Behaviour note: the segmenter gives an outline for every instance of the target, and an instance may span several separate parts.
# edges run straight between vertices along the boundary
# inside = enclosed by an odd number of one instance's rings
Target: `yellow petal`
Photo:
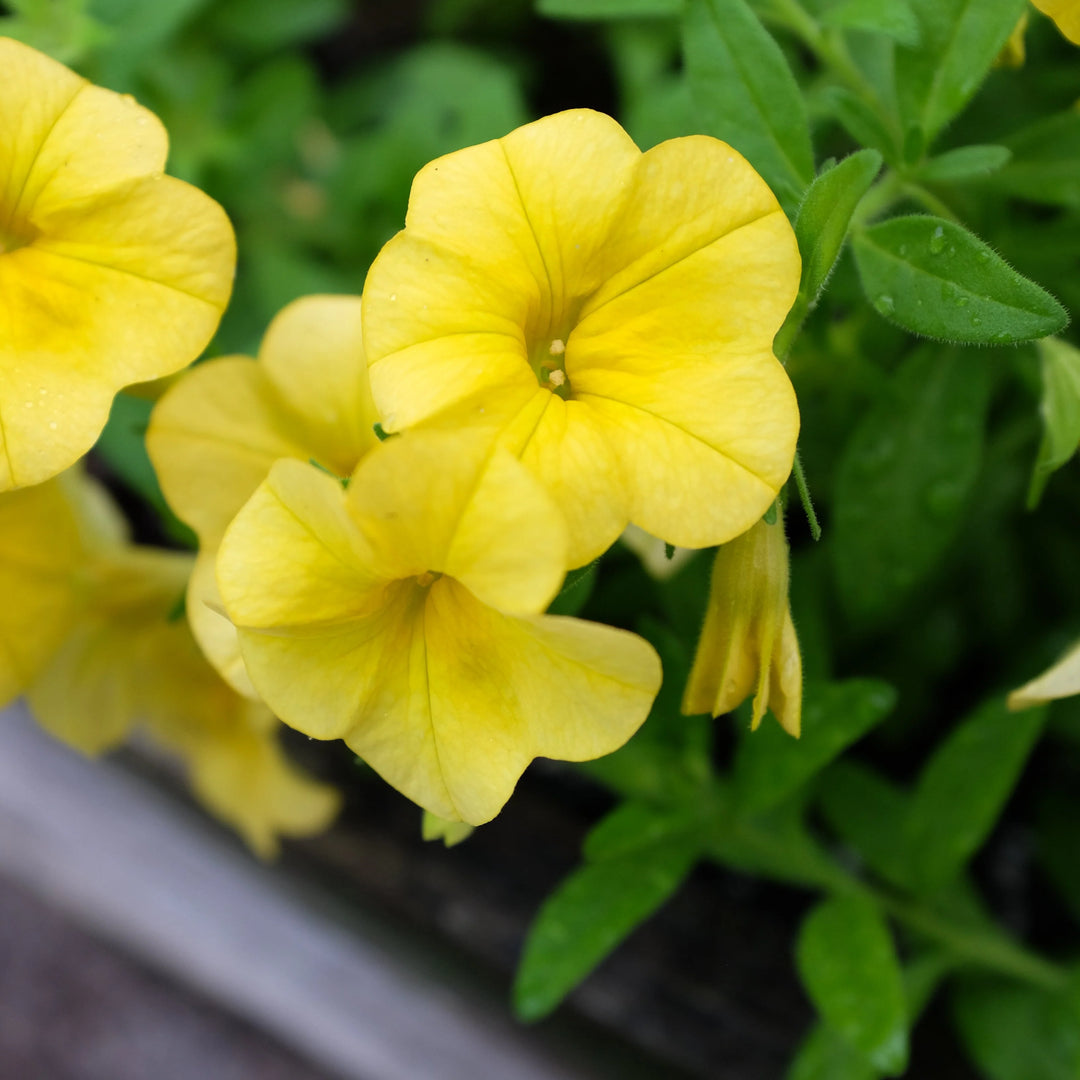
[[[326,829],[340,809],[341,797],[333,787],[319,782],[296,768],[282,752],[275,732],[261,731],[250,725],[236,722],[213,729],[201,728],[195,738],[186,738],[174,747],[188,760],[191,785],[196,796],[213,814],[239,832],[254,852],[264,859],[277,855],[280,836],[309,836]]]
[[[295,301],[283,309],[271,323],[260,349],[259,362],[284,407],[294,414],[313,458],[343,477],[349,476],[362,456],[378,442],[373,426],[379,419],[372,402],[361,332],[361,298],[348,296],[308,296]]]
[[[1054,20],[1065,37],[1076,44],[1080,44],[1080,2],[1076,0],[1033,0],[1034,6]]]
[[[76,517],[62,485],[56,481],[28,489],[0,495],[0,622],[0,706],[27,688],[58,648],[71,627],[76,611],[75,574],[82,560],[83,547]]]
[[[250,698],[258,697],[245,668],[235,627],[224,614],[224,604],[217,585],[216,574],[216,549],[204,550],[198,554],[189,582],[186,597],[186,613],[189,626],[203,654],[219,674],[237,693]]]
[[[1011,693],[1008,698],[1008,704],[1011,709],[1018,710],[1035,706],[1049,701],[1080,694],[1080,643],[1077,643],[1057,662],[1039,676]]]
[[[88,85],[56,63],[15,42],[0,39],[0,69],[5,72],[4,100],[0,103],[0,293],[6,300],[0,319],[0,490],[37,483],[60,471],[88,450],[105,423],[113,394],[124,385],[165,376],[192,362],[215,331],[231,287],[236,252],[231,228],[221,208],[197,189],[161,174],[166,148],[165,134],[154,117],[131,100]]]
[[[623,469],[630,519],[646,531],[680,547],[701,547],[726,542],[746,531],[767,510],[790,472],[798,429],[798,408],[790,381],[771,353],[731,358],[722,363],[670,354],[663,377],[627,361],[618,369],[591,372],[580,380],[579,396]]]
[[[527,405],[503,428],[501,443],[520,456],[522,462],[553,497],[567,524],[569,539],[567,567],[579,567],[599,557],[615,540],[631,518],[624,468],[595,413],[580,401],[565,401],[544,388],[535,388]]]
[[[361,462],[348,489],[350,513],[367,538],[386,577],[411,577],[430,571],[456,577],[485,602],[513,612],[542,612],[558,592],[566,566],[567,539],[564,522],[555,504],[518,461],[487,439],[456,431],[415,431],[388,441]]]
[[[87,564],[85,592],[76,621],[61,647],[39,673],[26,695],[34,715],[46,730],[84,753],[97,754],[118,744],[147,709],[149,693],[160,678],[157,669],[179,660],[170,644],[177,633],[186,631],[181,620],[169,619],[185,587],[192,559],[186,554],[146,548],[131,548],[100,555]],[[179,693],[175,707],[188,696]],[[179,679],[175,689],[184,687]]]
[[[257,362],[242,357],[229,357],[198,365],[165,394],[154,408],[145,442],[170,507],[197,532],[202,546],[214,550],[230,521],[263,480],[276,460],[287,456],[307,461],[310,455],[285,413],[264,371]]]
[[[230,619],[241,628],[275,628],[338,623],[369,612],[387,580],[376,573],[371,548],[348,514],[340,483],[313,466],[287,459],[276,462],[268,477],[242,509],[225,534],[217,559],[218,585]]]

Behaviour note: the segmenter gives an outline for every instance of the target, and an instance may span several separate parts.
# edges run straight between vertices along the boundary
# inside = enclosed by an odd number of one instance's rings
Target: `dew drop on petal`
[[[884,316],[888,316],[894,313],[895,305],[893,298],[886,294],[881,294],[874,299],[874,305],[877,311]]]

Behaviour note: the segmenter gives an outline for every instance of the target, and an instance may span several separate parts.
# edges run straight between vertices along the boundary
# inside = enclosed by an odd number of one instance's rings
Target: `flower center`
[[[426,571],[416,577],[416,583],[421,589],[426,589],[442,576],[440,572]]]
[[[550,390],[565,400],[570,397],[570,387],[565,367],[566,339],[557,337],[540,343],[532,349],[529,359],[531,366],[541,386]]]
[[[32,243],[35,236],[34,230],[28,225],[20,228],[14,223],[10,223],[0,227],[0,255],[13,252]]]

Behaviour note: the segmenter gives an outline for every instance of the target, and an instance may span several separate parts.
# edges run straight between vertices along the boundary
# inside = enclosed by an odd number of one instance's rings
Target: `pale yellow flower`
[[[147,447],[170,507],[199,535],[200,551],[187,596],[187,615],[200,646],[217,669],[238,691],[252,695],[232,624],[221,615],[214,571],[217,550],[226,527],[280,457],[313,460],[337,475],[348,477],[364,454],[378,442],[373,427],[377,419],[371,399],[361,338],[360,298],[341,296],[306,297],[286,307],[270,325],[256,360],[237,356],[210,361],[188,371],[156,404],[147,434]]]
[[[625,631],[544,613],[563,579],[567,541],[564,521],[549,497],[519,462],[505,451],[457,432],[408,433],[379,445],[361,461],[346,490],[333,477],[297,461],[281,460],[228,528],[218,556],[218,581],[228,614],[237,626],[247,669],[258,693],[285,722],[318,739],[342,738],[391,784],[439,818],[478,825],[498,814],[528,762],[537,756],[580,761],[609,753],[624,743],[645,719],[660,683],[660,661],[648,643]]]
[[[214,813],[239,831],[258,854],[274,854],[278,835],[302,835],[324,828],[337,810],[338,794],[293,769],[278,747],[276,722],[266,706],[243,699],[224,683],[202,657],[178,608],[193,561],[190,555],[130,545],[123,522],[103,491],[76,472],[40,486],[0,497],[0,517],[9,516],[3,538],[23,537],[14,562],[0,549],[0,581],[11,586],[10,599],[25,602],[3,607],[4,654],[20,658],[16,690],[24,690],[34,716],[49,732],[85,753],[96,754],[119,745],[137,726],[186,761],[195,793]],[[33,649],[33,665],[22,660]]]
[[[772,342],[798,291],[800,259],[793,231],[769,188],[735,149],[702,135],[665,142],[642,154],[614,119],[577,109],[541,119],[502,138],[443,157],[426,166],[414,180],[405,229],[388,243],[373,264],[364,290],[365,340],[374,397],[389,432],[423,423],[484,429],[518,457],[555,498],[570,527],[569,566],[581,565],[603,552],[631,521],[664,541],[693,548],[724,542],[746,530],[769,506],[791,469],[799,416],[791,384],[772,352]]]
[[[1018,710],[1028,708],[1054,700],[1080,694],[1080,641],[1071,647],[1062,658],[1036,678],[1011,693],[1008,698],[1009,709]]]
[[[230,294],[235,260],[233,231],[221,207],[197,189],[163,174],[167,150],[167,135],[156,117],[131,99],[92,85],[50,58],[16,41],[0,38],[0,294],[5,299],[0,326],[0,492],[41,482],[65,469],[90,448],[106,421],[114,393],[127,384],[166,376],[193,361],[212,337]]]
[[[761,520],[746,533],[720,548],[715,559],[705,622],[684,697],[682,711],[689,715],[708,712],[715,716],[731,711],[753,694],[752,727],[757,728],[768,707],[789,734],[799,736],[801,720],[802,662],[788,599],[789,555],[781,516],[773,525]]]
[[[1035,7],[1055,21],[1063,35],[1075,44],[1080,44],[1080,0],[1032,0]]]

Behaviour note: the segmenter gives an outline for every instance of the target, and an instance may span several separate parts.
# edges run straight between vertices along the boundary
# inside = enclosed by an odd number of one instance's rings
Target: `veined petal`
[[[204,546],[214,550],[230,521],[264,479],[275,461],[286,456],[308,461],[309,453],[260,365],[246,358],[228,357],[198,365],[166,393],[154,408],[145,442],[169,504],[179,516],[195,530]]]
[[[77,519],[60,483],[55,481],[32,488],[0,496],[0,593],[5,598],[0,606],[0,706],[27,688],[69,633],[77,608],[75,576],[83,551]]]
[[[647,642],[628,633],[572,619],[541,616],[514,619],[481,604],[459,585],[448,580],[444,588],[433,587],[424,614],[428,715],[439,782],[425,787],[413,782],[410,791],[400,784],[412,780],[403,752],[410,744],[398,741],[381,765],[352,737],[349,742],[386,777],[433,813],[477,825],[492,819],[507,801],[523,769],[535,755],[566,760],[587,760],[610,752],[622,745],[644,721],[660,683],[660,662]]]
[[[237,693],[249,698],[257,698],[257,694],[246,671],[235,626],[224,614],[224,603],[217,585],[216,571],[217,549],[202,549],[198,556],[188,584],[186,596],[186,616],[192,632],[203,654],[218,673]]]
[[[365,459],[355,473],[347,495],[350,511],[390,577],[407,577],[432,572],[449,574],[462,582],[485,602],[515,612],[541,612],[556,594],[566,569],[567,538],[563,519],[550,497],[513,456],[492,443],[491,438],[459,431],[417,430],[387,441]]]
[[[701,135],[664,141],[639,157],[621,216],[612,226],[603,250],[608,271],[602,285],[589,298],[580,316],[582,322],[625,294],[675,272],[689,259],[695,259],[695,270],[716,277],[717,271],[708,255],[710,248],[724,240],[722,263],[750,258],[748,266],[738,265],[731,276],[741,280],[743,273],[756,274],[758,261],[773,269],[772,296],[756,296],[757,281],[748,280],[740,300],[751,307],[745,316],[734,303],[715,318],[718,323],[730,318],[770,343],[796,296],[800,274],[800,259],[794,235],[769,187],[739,153],[722,141]],[[690,289],[683,306],[707,311],[714,282],[708,278]],[[669,304],[678,301],[678,289],[667,290]],[[749,239],[735,242],[733,237],[749,229]]]
[[[362,339],[361,298],[349,296],[308,296],[292,302],[273,319],[259,351],[259,362],[284,406],[300,420],[306,444],[314,449],[311,455],[342,477],[350,475],[360,458],[378,442],[373,426],[379,419],[372,400]]]
[[[91,446],[105,423],[113,395],[121,386],[166,375],[189,363],[205,347],[216,328],[231,288],[234,247],[231,228],[221,209],[205,195],[179,181],[167,177],[139,182],[120,197],[109,196],[90,209],[72,210],[61,224],[64,233],[43,234],[32,243],[0,256],[0,293],[6,300],[0,316],[0,489],[38,483],[71,464]]]
[[[622,465],[588,406],[576,400],[565,401],[544,388],[535,389],[527,405],[503,430],[500,442],[514,453],[553,497],[567,524],[569,540],[567,566],[574,569],[600,556],[622,532],[631,514]]]
[[[130,98],[93,86],[48,56],[12,39],[0,38],[0,69],[5,72],[4,100],[0,115],[0,208],[0,230],[27,219],[32,211],[47,213],[50,206],[80,199],[165,168],[167,135],[157,118]]]
[[[230,619],[240,628],[285,628],[339,622],[364,615],[371,609],[387,580],[376,572],[371,548],[347,512],[340,483],[313,466],[285,458],[277,463],[225,532],[217,560],[217,582]]]
[[[406,223],[407,231],[474,260],[488,272],[501,277],[513,267],[524,266],[533,279],[549,286],[550,296],[535,316],[537,325],[546,325],[551,313],[548,302],[558,308],[566,299],[593,291],[601,281],[603,251],[610,223],[616,219],[640,151],[621,127],[607,115],[580,108],[555,114],[519,128],[502,139],[468,148],[431,162],[414,180]]]
[[[1049,701],[1080,694],[1080,643],[1077,643],[1057,662],[1035,679],[1009,694],[1008,704],[1011,709],[1018,710],[1031,707]]]
[[[699,548],[728,541],[746,531],[767,510],[790,471],[798,428],[798,412],[794,391],[781,366],[770,354],[717,365],[702,360],[670,358],[664,378],[639,377],[631,371],[613,371],[589,381],[590,390],[580,395],[624,469],[630,519],[646,531],[678,546]]]

